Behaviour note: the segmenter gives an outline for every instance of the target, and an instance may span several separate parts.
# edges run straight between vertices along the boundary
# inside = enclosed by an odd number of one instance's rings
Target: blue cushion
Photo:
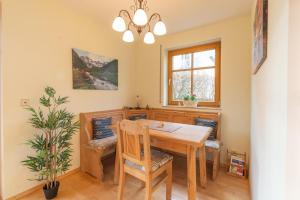
[[[141,119],[147,119],[147,115],[145,114],[141,114],[139,115],[133,115],[128,117],[128,119],[133,121]]]
[[[111,117],[109,118],[95,118],[92,120],[93,126],[93,139],[102,139],[108,137],[110,137],[114,135],[111,128],[107,127],[112,125],[112,119]]]
[[[213,120],[211,120],[200,118],[195,118],[195,124],[199,126],[211,127],[213,129],[208,138],[208,140],[216,140],[217,126],[217,122]]]

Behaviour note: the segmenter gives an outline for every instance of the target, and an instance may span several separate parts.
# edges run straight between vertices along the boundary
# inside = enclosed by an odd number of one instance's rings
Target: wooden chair
[[[146,192],[145,199],[150,200],[153,192],[157,189],[160,183],[166,182],[166,199],[169,200],[171,199],[172,184],[172,163],[173,157],[165,153],[155,150],[150,150],[150,146],[149,127],[141,125],[137,122],[127,120],[123,120],[117,124],[118,148],[118,156],[120,160],[120,170],[119,183],[118,200],[123,199],[123,195],[125,183],[125,177],[127,173],[145,182]],[[154,179],[158,179],[162,178],[154,186]],[[165,174],[161,178],[161,175]]]

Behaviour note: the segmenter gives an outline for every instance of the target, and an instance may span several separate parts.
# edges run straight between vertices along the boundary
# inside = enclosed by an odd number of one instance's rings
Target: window
[[[218,107],[220,104],[220,78],[221,42],[216,42],[218,43],[214,43],[169,51],[168,56],[168,76],[169,80],[168,87],[168,101],[169,105],[177,105],[183,100],[184,96],[189,95],[196,95],[196,97],[199,102],[198,106],[205,106]]]

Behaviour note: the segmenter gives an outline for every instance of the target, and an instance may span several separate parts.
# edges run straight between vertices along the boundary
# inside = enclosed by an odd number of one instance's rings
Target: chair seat
[[[106,148],[116,144],[117,140],[117,136],[115,135],[113,135],[113,136],[101,139],[94,140],[90,140],[88,144],[94,148]]]
[[[152,171],[155,171],[170,161],[173,160],[173,156],[170,155],[166,153],[153,149],[151,149]],[[137,169],[143,171],[145,171],[144,166],[139,165],[132,162],[126,159],[125,164],[129,166]]]
[[[219,140],[206,140],[205,142],[205,146],[210,148],[219,149],[220,149],[221,143]]]

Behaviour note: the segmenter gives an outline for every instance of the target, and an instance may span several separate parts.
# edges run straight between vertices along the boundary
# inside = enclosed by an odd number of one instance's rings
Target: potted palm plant
[[[75,134],[79,127],[79,122],[74,120],[75,116],[64,108],[61,108],[63,104],[68,103],[68,97],[55,96],[56,92],[52,87],[45,87],[45,93],[39,100],[42,107],[36,109],[30,106],[25,108],[31,113],[31,116],[29,122],[37,131],[32,138],[27,141],[27,144],[32,148],[35,153],[34,155],[29,155],[22,163],[33,172],[36,172],[36,177],[30,180],[44,181],[45,183],[43,189],[46,199],[51,199],[56,198],[60,183],[57,178],[59,175],[67,171],[71,165],[71,155],[72,151],[71,146],[71,137]]]

